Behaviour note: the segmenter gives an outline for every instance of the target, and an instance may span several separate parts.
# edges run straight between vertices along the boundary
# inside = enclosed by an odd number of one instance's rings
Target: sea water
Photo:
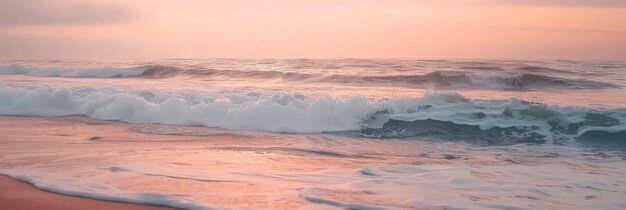
[[[120,61],[96,60],[12,60],[0,62],[0,110],[1,120],[0,172],[31,183],[44,190],[99,199],[162,205],[190,209],[324,209],[329,208],[364,209],[624,209],[626,205],[622,198],[626,195],[626,62],[606,61],[539,60],[535,61],[501,60],[277,59],[172,59]]]

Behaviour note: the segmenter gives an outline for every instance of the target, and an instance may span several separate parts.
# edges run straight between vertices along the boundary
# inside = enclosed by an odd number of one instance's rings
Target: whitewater
[[[184,209],[560,209],[624,209],[626,205],[621,198],[626,195],[626,63],[618,61],[518,60],[275,59],[274,59],[172,59],[120,61],[100,60],[9,60],[0,62],[0,173],[31,183],[43,190],[64,194],[108,200],[169,206]]]

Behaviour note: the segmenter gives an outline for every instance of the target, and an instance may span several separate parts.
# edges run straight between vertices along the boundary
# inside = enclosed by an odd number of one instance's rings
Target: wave
[[[553,88],[576,89],[594,89],[619,88],[620,86],[608,83],[582,79],[569,79],[530,73],[510,72],[482,73],[451,71],[437,71],[415,77],[414,83],[423,84],[432,84],[438,87],[474,88],[499,89],[530,89]]]
[[[437,71],[424,74],[410,75],[375,76],[351,75],[343,75],[339,74],[331,75],[296,73],[292,72],[270,71],[251,71],[229,70],[201,69],[182,69],[169,66],[154,65],[150,66],[146,66],[146,71],[139,76],[150,78],[158,78],[178,76],[195,76],[214,77],[221,76],[231,78],[281,79],[285,81],[311,82],[320,83],[359,84],[404,85],[404,86],[450,88],[499,89],[514,89],[518,90],[525,89],[555,88],[572,89],[593,89],[620,88],[621,86],[609,83],[582,79],[568,79],[537,74],[518,72],[507,72],[485,73],[454,71]],[[522,70],[541,69],[540,67],[527,67]]]
[[[447,140],[459,140],[486,145],[525,143],[566,143],[572,140],[588,140],[596,142],[607,141],[616,142],[616,139],[626,139],[626,109],[606,110],[596,110],[583,108],[551,106],[543,104],[523,101],[515,99],[505,100],[471,100],[457,94],[446,95],[444,102],[426,103],[411,106],[407,109],[393,109],[379,111],[363,122],[366,128],[361,130],[361,134],[369,137],[382,138],[403,138],[419,136],[427,136]]]
[[[182,68],[165,65],[145,65],[129,68],[116,68],[107,66],[90,68],[75,68],[53,67],[37,67],[14,64],[4,65],[0,64],[0,75],[21,75],[41,77],[55,77],[78,78],[114,78],[133,77],[151,79],[177,77],[216,77],[220,76],[232,78],[243,78],[272,79],[279,78],[291,81],[298,81],[318,76],[320,74],[305,74],[288,72],[274,71],[253,71],[231,70],[222,70],[202,68]]]
[[[238,130],[251,130],[290,133],[313,133],[350,131],[366,137],[377,138],[405,138],[429,136],[439,136],[445,139],[471,141],[486,145],[498,144],[556,142],[567,142],[580,138],[585,138],[595,132],[610,133],[606,135],[593,135],[600,138],[626,138],[626,109],[609,110],[551,106],[513,99],[507,100],[471,100],[456,93],[446,92],[430,93],[421,98],[410,98],[390,100],[373,100],[357,95],[341,98],[322,97],[310,98],[300,94],[278,93],[265,94],[259,93],[198,95],[191,93],[160,93],[141,90],[130,90],[86,88],[56,88],[44,86],[34,88],[0,85],[0,115],[49,116],[80,115],[106,120],[117,120],[132,123],[146,123],[202,126]]]
[[[539,73],[549,72],[554,73],[563,73],[567,74],[576,73],[571,71],[553,68],[537,66],[523,66],[516,69],[520,71],[525,71]]]
[[[225,95],[202,96],[189,93],[178,94],[172,93],[159,93],[139,90],[135,91],[128,91],[116,89],[72,88],[54,88],[50,87],[24,88],[5,85],[0,87],[0,115],[23,115],[46,116],[81,115],[107,120],[117,120],[134,123],[154,123],[176,125],[193,125],[240,130],[258,130],[276,132],[307,133],[358,130],[360,117],[366,115],[375,108],[375,104],[361,96],[356,96],[340,99],[325,97],[310,99],[302,95],[277,93],[270,95],[264,95],[257,93]],[[272,119],[272,123],[267,123],[267,119]]]
[[[319,74],[309,74],[289,72],[284,72],[273,70],[264,71],[256,70],[224,70],[201,68],[181,68],[164,65],[149,65],[145,67],[145,71],[139,76],[145,78],[157,78],[180,77],[203,77],[207,78],[216,77],[256,79],[282,79],[288,81],[299,81],[322,76]]]
[[[426,87],[447,88],[480,89],[493,89],[516,90],[552,88],[571,89],[595,89],[620,88],[621,86],[609,83],[595,81],[582,79],[568,79],[529,73],[510,72],[482,73],[455,71],[436,71],[430,73],[414,75],[373,76],[334,75],[324,77],[316,81],[319,82],[344,83],[363,84],[402,84],[406,86]]]
[[[516,71],[480,72],[458,71],[438,71],[422,74],[380,76],[381,75],[354,75],[336,74],[328,75],[311,73],[286,72],[274,70],[228,70],[197,67],[179,67],[164,65],[146,65],[129,68],[102,67],[77,69],[57,67],[48,67],[44,68],[23,66],[16,64],[0,65],[0,75],[8,75],[12,74],[45,77],[94,78],[109,78],[132,77],[151,79],[178,77],[205,78],[226,78],[263,79],[261,80],[277,79],[290,82],[327,83],[365,85],[380,85],[403,86],[422,88],[457,89],[481,89],[514,90],[545,89],[549,88],[558,89],[596,89],[621,88],[620,85],[605,82],[583,79],[570,79],[539,74],[537,72],[546,71],[550,68],[536,67],[523,67]]]
[[[145,69],[144,67],[125,68],[117,68],[105,66],[106,67],[84,68],[74,68],[52,67],[37,67],[25,66],[17,64],[4,65],[0,64],[0,75],[23,75],[41,77],[56,77],[79,78],[110,78],[125,77],[138,76],[144,73]]]
[[[626,127],[619,128],[601,128],[587,129],[580,132],[576,139],[581,143],[589,146],[607,149],[626,148]]]

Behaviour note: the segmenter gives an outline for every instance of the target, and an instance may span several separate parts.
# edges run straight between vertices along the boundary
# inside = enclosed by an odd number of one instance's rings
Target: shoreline
[[[175,208],[161,206],[108,201],[82,197],[65,195],[41,190],[29,183],[14,179],[4,174],[0,174],[0,209],[13,209],[34,210],[38,209],[59,210],[80,210],[84,209],[101,210],[113,209],[120,210],[175,210]]]

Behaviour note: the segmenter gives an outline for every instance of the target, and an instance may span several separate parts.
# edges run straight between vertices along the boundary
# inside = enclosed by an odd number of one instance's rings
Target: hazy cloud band
[[[0,0],[0,25],[6,26],[21,25],[38,25],[61,24],[102,24],[128,21],[135,19],[137,15],[132,9],[123,5],[105,2],[87,1],[65,0]]]

